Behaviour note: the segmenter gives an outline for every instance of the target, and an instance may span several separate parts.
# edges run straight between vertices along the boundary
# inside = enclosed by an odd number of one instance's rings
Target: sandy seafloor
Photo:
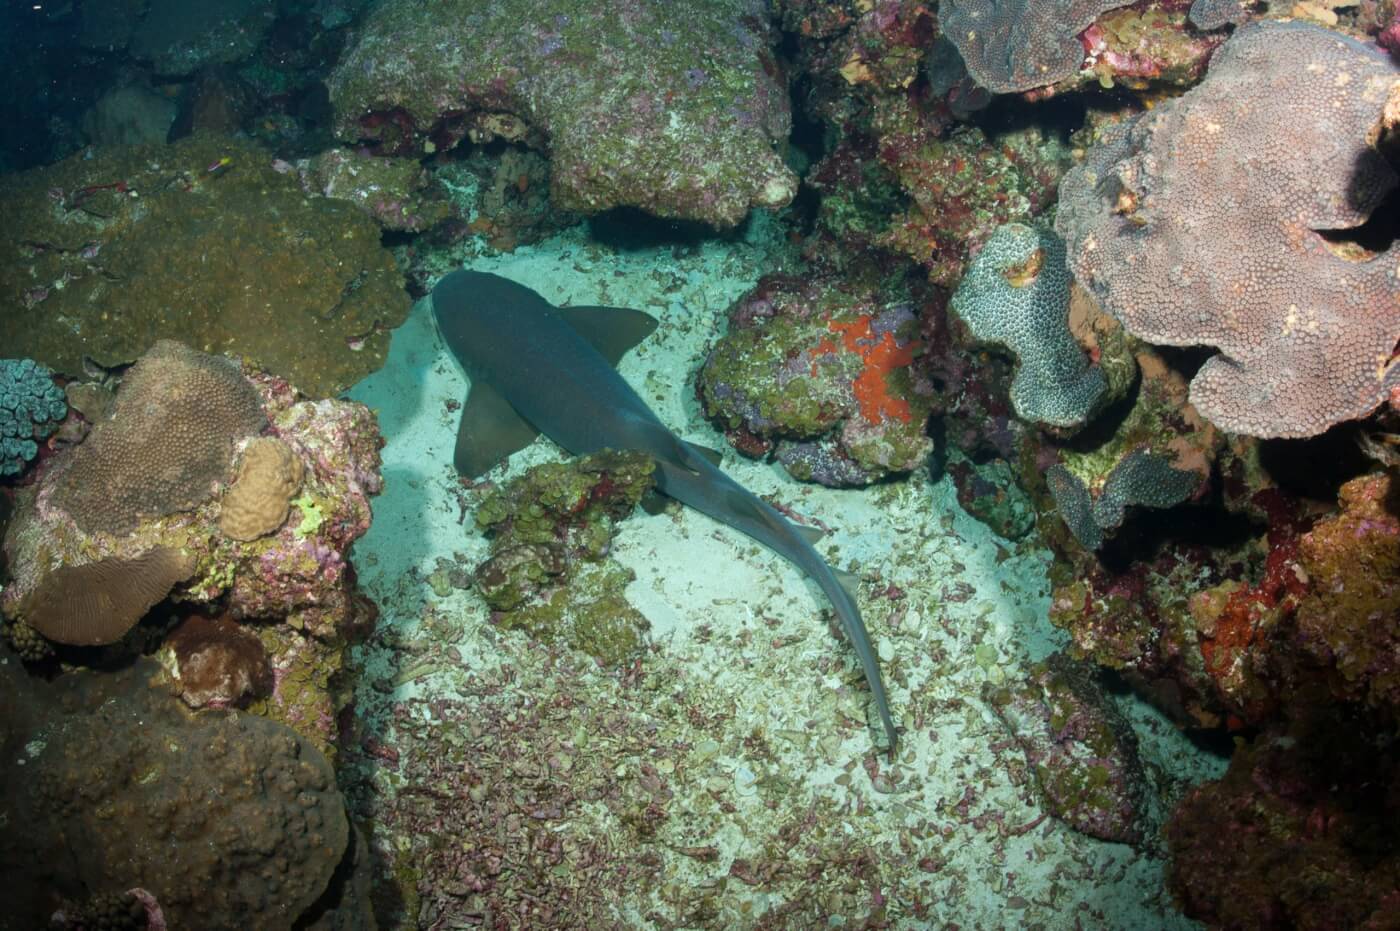
[[[904,734],[895,762],[873,758],[865,687],[852,653],[833,633],[821,592],[783,559],[697,512],[673,507],[656,516],[639,512],[622,523],[613,556],[637,575],[626,596],[652,623],[652,648],[627,682],[583,656],[560,667],[558,653],[491,626],[484,605],[470,589],[442,584],[485,559],[487,546],[470,519],[481,491],[461,489],[450,462],[464,377],[438,341],[424,300],[394,336],[388,364],[350,393],[377,410],[384,435],[385,492],[374,501],[374,523],[353,551],[363,587],[382,611],[376,636],[359,650],[357,710],[369,735],[401,761],[432,759],[449,727],[434,719],[433,699],[491,702],[498,722],[567,691],[572,704],[611,711],[531,718],[559,723],[568,733],[528,732],[500,739],[551,741],[571,752],[551,778],[571,779],[587,766],[663,793],[666,816],[644,831],[618,817],[617,805],[577,804],[548,828],[629,857],[643,853],[666,881],[604,883],[591,890],[622,925],[743,928],[787,903],[780,927],[857,926],[882,900],[889,927],[1164,929],[1195,926],[1175,912],[1165,891],[1158,831],[1140,848],[1091,840],[1042,815],[1023,756],[980,699],[984,683],[1016,678],[1027,663],[1057,648],[1060,636],[1048,623],[1047,553],[1033,544],[1005,542],[959,509],[951,482],[922,475],[864,490],[834,490],[796,483],[775,466],[746,460],[726,448],[723,467],[745,486],[833,529],[818,546],[829,561],[861,577],[861,603]],[[658,332],[624,360],[620,370],[681,437],[716,448],[724,442],[699,414],[691,381],[731,302],[767,271],[772,222],[759,215],[742,238],[624,251],[591,241],[581,226],[543,243],[471,263],[523,282],[554,302],[638,307],[660,317]],[[1137,726],[1144,765],[1160,795],[1154,817],[1187,786],[1223,770],[1140,703],[1121,697]],[[362,775],[383,805],[410,782],[406,761]],[[490,476],[496,482],[563,453],[542,439]],[[407,851],[416,843],[401,824],[376,832],[376,842]],[[648,738],[586,731],[616,726],[618,708]],[[440,902],[430,924],[469,928],[481,919],[455,921]],[[864,881],[851,882],[851,862],[865,863]],[[469,847],[470,836],[438,841]]]

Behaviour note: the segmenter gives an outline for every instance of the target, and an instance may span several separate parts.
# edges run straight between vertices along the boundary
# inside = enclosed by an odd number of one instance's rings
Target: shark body
[[[623,353],[653,331],[656,322],[640,311],[600,307],[555,307],[529,288],[496,275],[458,270],[442,278],[432,291],[433,311],[440,335],[472,381],[462,415],[454,461],[459,473],[475,478],[542,433],[575,456],[607,449],[644,451],[655,459],[657,484],[663,493],[744,533],[795,564],[817,583],[831,602],[845,634],[855,650],[875,702],[892,751],[897,738],[878,664],[857,604],[801,530],[710,462],[704,451],[676,437],[613,367]]]

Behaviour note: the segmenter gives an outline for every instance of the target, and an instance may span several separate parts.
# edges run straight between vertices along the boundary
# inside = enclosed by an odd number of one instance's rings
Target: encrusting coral
[[[1134,336],[1159,345],[1218,347],[1191,382],[1190,401],[1203,416],[1222,429],[1260,437],[1306,437],[1373,411],[1400,382],[1392,354],[1400,329],[1400,242],[1375,255],[1334,235],[1364,224],[1396,183],[1395,173],[1370,143],[1389,89],[1400,76],[1400,67],[1373,47],[1329,30],[1302,23],[1261,22],[1242,27],[1213,57],[1206,80],[1182,96],[1107,130],[1083,164],[1064,177],[1056,228],[1064,236],[1074,277]]]
[[[232,539],[247,542],[274,532],[286,521],[291,501],[302,483],[304,467],[296,452],[280,439],[260,436],[250,441],[244,450],[237,477],[222,497],[219,524],[224,533]]]

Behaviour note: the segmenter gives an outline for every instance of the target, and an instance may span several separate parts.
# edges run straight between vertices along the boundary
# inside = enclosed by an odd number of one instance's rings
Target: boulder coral
[[[1056,228],[1065,238],[1073,274],[1132,335],[1152,343],[1173,346],[1206,345],[1220,350],[1201,367],[1190,385],[1191,404],[1222,430],[1262,437],[1307,437],[1374,410],[1400,382],[1400,368],[1391,356],[1400,330],[1400,243],[1373,254],[1344,234],[1365,223],[1396,183],[1395,173],[1370,143],[1388,92],[1400,77],[1400,68],[1374,47],[1320,27],[1299,23],[1261,22],[1242,27],[1213,57],[1206,80],[1185,94],[1106,131],[1084,163],[1064,177]]]
[[[232,539],[247,542],[274,532],[286,521],[291,501],[301,485],[305,469],[295,451],[283,441],[272,437],[258,437],[248,442],[244,449],[236,478],[220,500],[219,528]]]
[[[8,927],[45,928],[62,899],[86,899],[93,890],[143,889],[157,900],[169,927],[206,929],[289,928],[326,893],[350,842],[350,827],[330,762],[312,745],[282,725],[258,716],[208,712],[192,717],[173,696],[145,682],[157,671],[154,662],[143,660],[119,672],[71,672],[50,683],[27,676],[17,663],[0,663],[0,702],[7,711],[0,741],[6,760],[24,762],[0,770],[0,815],[7,827],[0,835],[0,867],[6,877],[6,923]]]
[[[740,222],[751,207],[785,206],[796,193],[797,181],[776,151],[791,125],[786,90],[770,46],[774,41],[765,5],[746,0],[722,0],[700,6],[630,0],[601,7],[585,0],[482,3],[460,0],[428,4],[391,0],[372,9],[358,36],[328,80],[338,134],[348,142],[371,141],[384,154],[418,155],[443,148],[468,135],[476,142],[499,138],[547,149],[551,157],[551,200],[564,209],[593,213],[619,206],[638,207],[659,216],[702,221],[726,228]]]

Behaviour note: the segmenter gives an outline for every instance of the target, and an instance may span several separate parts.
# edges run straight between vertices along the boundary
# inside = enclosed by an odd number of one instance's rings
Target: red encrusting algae
[[[907,400],[889,395],[885,377],[894,370],[910,364],[920,344],[916,341],[900,346],[891,332],[884,332],[877,338],[871,328],[871,315],[864,314],[849,322],[829,321],[827,325],[832,332],[842,334],[842,341],[846,349],[859,355],[865,364],[852,386],[862,416],[868,423],[877,424],[886,418],[895,418],[907,424],[913,417]],[[837,347],[831,340],[824,339],[810,351],[813,356],[834,353]]]

